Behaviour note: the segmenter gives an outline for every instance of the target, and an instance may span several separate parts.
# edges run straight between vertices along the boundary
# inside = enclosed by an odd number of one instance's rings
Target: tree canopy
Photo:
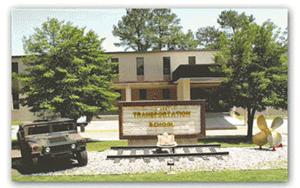
[[[243,26],[251,23],[254,22],[255,18],[251,15],[249,16],[244,13],[240,13],[240,15],[237,11],[231,10],[226,10],[221,12],[217,20],[218,25],[219,23],[219,29],[214,26],[200,27],[196,33],[196,37],[200,48],[205,49],[212,50],[216,50],[220,49],[220,37],[222,33],[226,35],[228,37],[232,37],[234,33],[238,31],[243,28]]]
[[[114,44],[117,46],[121,46],[125,47],[125,50],[131,49],[137,51],[161,50],[166,49],[166,50],[175,49],[193,49],[197,47],[197,43],[191,30],[184,34],[180,25],[180,20],[176,14],[172,13],[170,9],[127,9],[125,14],[118,23],[119,24],[113,26],[113,35],[119,38],[120,42]]]
[[[62,117],[75,118],[85,115],[89,121],[94,114],[112,109],[112,104],[119,95],[111,90],[111,81],[115,76],[115,64],[109,62],[109,56],[105,55],[101,47],[102,40],[93,31],[78,27],[69,22],[60,21],[56,19],[52,18],[43,23],[40,28],[35,28],[35,32],[28,37],[24,37],[24,50],[26,55],[22,60],[26,66],[26,71],[16,77],[21,81],[23,87],[21,91],[25,94],[21,101],[23,105],[29,105],[31,112],[41,112],[46,111],[55,113]]]
[[[227,105],[241,107],[247,109],[248,115],[248,138],[252,138],[253,121],[255,112],[264,110],[268,106],[283,108],[287,108],[287,102],[288,58],[286,45],[280,41],[277,35],[274,35],[275,26],[270,22],[266,22],[261,25],[251,22],[246,22],[246,24],[241,25],[239,29],[235,31],[231,38],[222,33],[220,40],[220,50],[215,57],[215,62],[221,65],[221,71],[226,75],[219,92],[222,93],[223,102]]]
[[[213,26],[209,26],[207,27],[203,27],[199,28],[197,32],[196,33],[196,37],[199,43],[199,45],[202,49],[203,48],[210,50],[215,50],[220,48],[220,36],[222,32],[218,29]]]
[[[255,20],[253,16],[254,15],[247,16],[244,12],[240,14],[236,11],[232,10],[224,10],[226,11],[222,11],[217,20],[218,24],[222,27],[221,28],[232,30],[228,32],[230,32],[234,33],[240,29],[243,28],[244,25],[248,25],[249,24]]]

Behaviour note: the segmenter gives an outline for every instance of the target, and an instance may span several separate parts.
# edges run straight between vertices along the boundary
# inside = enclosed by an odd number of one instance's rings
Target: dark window
[[[163,89],[162,92],[163,96],[163,99],[170,99],[170,90],[168,89]]]
[[[49,126],[38,126],[34,127],[29,127],[28,131],[28,135],[40,134],[49,133],[50,131]]]
[[[111,58],[111,62],[116,64],[113,65],[113,72],[116,74],[120,73],[119,72],[119,66],[118,61],[119,63],[119,58]]]
[[[136,63],[137,75],[144,75],[144,58],[142,57],[137,57],[136,59]]]
[[[119,58],[111,58],[111,62],[119,63],[117,62],[119,62]]]
[[[122,94],[121,90],[116,90],[117,93],[119,93],[119,95],[117,99],[117,100],[121,100],[122,96]]]
[[[14,73],[18,73],[18,63],[14,62],[12,64],[12,72]]]
[[[171,73],[170,69],[170,65],[171,61],[170,57],[163,57],[163,74],[166,75],[170,75],[170,71]]]
[[[18,82],[17,80],[13,80],[12,83],[12,93],[13,105],[13,109],[19,109],[19,91],[18,93],[19,89]],[[16,73],[20,72],[18,70],[18,64],[17,62],[13,62],[12,65],[12,73]]]
[[[145,89],[140,89],[139,92],[139,96],[140,100],[146,100],[147,98],[147,90]]]
[[[189,64],[192,65],[196,64],[196,57],[194,56],[189,56],[188,59]]]
[[[12,92],[13,102],[13,109],[19,109],[19,93],[14,91]]]
[[[73,125],[75,124],[58,124],[56,125],[52,125],[52,131],[55,132],[65,131],[76,130],[76,126]]]

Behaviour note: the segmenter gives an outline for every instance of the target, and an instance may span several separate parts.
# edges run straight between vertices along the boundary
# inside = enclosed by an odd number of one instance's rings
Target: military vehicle
[[[86,140],[78,134],[77,129],[77,125],[76,121],[69,119],[61,119],[63,120],[51,121],[40,121],[34,122],[29,124],[19,125],[19,129],[17,133],[18,142],[20,147],[22,158],[25,165],[37,166],[39,159],[49,157],[53,158],[60,157],[70,157],[78,160],[78,164],[81,166],[87,165],[88,159],[86,148]]]

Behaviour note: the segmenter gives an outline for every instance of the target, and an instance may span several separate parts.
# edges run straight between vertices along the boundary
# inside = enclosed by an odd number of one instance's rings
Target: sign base
[[[157,139],[151,138],[144,139],[140,138],[131,138],[129,139],[128,140],[128,146],[152,146],[157,144]],[[175,140],[177,143],[178,144],[197,144],[198,142],[198,138],[196,137],[192,137],[194,138],[175,138]]]

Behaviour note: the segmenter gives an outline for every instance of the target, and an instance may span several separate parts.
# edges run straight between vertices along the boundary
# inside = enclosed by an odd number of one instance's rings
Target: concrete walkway
[[[247,127],[239,120],[229,116],[217,117],[210,116],[212,117],[207,118],[207,127],[206,136],[244,136],[247,134]],[[80,133],[83,137],[92,139],[97,140],[105,141],[112,140],[119,140],[119,130],[118,120],[106,120],[104,121],[91,121],[87,127],[85,132]],[[288,121],[284,119],[284,123],[277,131],[287,136],[288,134]],[[12,126],[11,133],[11,138],[16,140],[16,133],[18,129],[18,126]],[[254,124],[253,135],[260,131],[257,127],[255,120]],[[267,120],[268,126],[270,126],[272,122],[271,120]],[[220,125],[224,125],[229,127],[222,129]],[[231,128],[234,127],[234,129]]]

